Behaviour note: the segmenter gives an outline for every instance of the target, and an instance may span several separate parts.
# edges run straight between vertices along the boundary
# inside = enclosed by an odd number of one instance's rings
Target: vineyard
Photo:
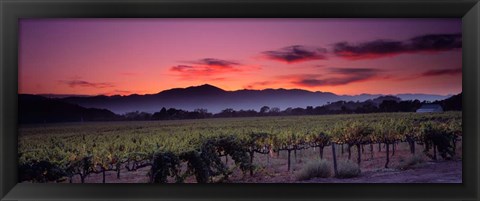
[[[337,175],[337,159],[339,147],[353,160],[360,165],[365,147],[370,151],[372,157],[375,150],[380,151],[386,156],[381,168],[389,168],[391,157],[399,143],[406,143],[412,155],[422,152],[433,160],[448,160],[456,155],[456,147],[462,136],[462,112],[446,112],[442,113],[390,113],[335,115],[272,117],[220,118],[193,120],[110,122],[24,125],[19,127],[19,180],[31,182],[72,182],[72,178],[79,177],[82,184],[90,175],[101,175],[105,184],[107,172],[114,172],[119,179],[124,174],[142,169],[148,169],[149,183],[184,182],[190,178],[199,183],[221,182],[228,180],[234,171],[240,171],[244,176],[253,175],[257,168],[254,158],[260,156],[272,157],[281,153],[287,154],[286,171],[291,171],[291,163],[299,150],[318,150],[318,158],[326,158],[324,151],[329,148],[335,176]]]

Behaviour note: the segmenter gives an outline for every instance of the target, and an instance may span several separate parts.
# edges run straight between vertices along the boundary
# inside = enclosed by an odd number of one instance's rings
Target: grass
[[[296,176],[296,179],[301,181],[302,180],[308,180],[308,179],[320,177],[321,178],[326,178],[331,176],[331,165],[328,161],[324,160],[316,160],[308,163],[300,170]]]
[[[361,172],[360,168],[357,163],[354,162],[350,160],[342,160],[344,161],[339,161],[338,166],[338,173],[337,178],[350,178],[359,176]]]

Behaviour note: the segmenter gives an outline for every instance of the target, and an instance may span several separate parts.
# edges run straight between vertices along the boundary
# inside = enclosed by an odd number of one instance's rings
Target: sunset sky
[[[206,83],[228,90],[278,88],[293,88],[353,95],[364,93],[377,94],[422,93],[445,95],[461,93],[461,19],[21,19],[20,23],[19,52],[19,93],[39,94],[120,95],[157,93],[166,89],[201,85]]]

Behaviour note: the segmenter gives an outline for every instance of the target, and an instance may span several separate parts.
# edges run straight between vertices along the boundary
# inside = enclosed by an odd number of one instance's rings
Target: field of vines
[[[455,157],[455,148],[462,135],[462,112],[444,112],[442,113],[390,113],[334,115],[273,117],[225,118],[219,118],[192,120],[104,122],[21,125],[19,129],[18,149],[19,159],[19,182],[47,182],[72,181],[72,177],[80,177],[82,183],[92,174],[103,175],[103,183],[107,172],[114,172],[118,178],[130,171],[147,168],[150,183],[183,182],[188,178],[194,178],[197,183],[220,182],[228,178],[234,169],[240,171],[245,175],[252,175],[256,165],[253,160],[257,155],[287,153],[287,172],[291,169],[291,155],[299,150],[316,148],[319,158],[324,158],[324,149],[332,149],[332,162],[336,174],[337,159],[336,146],[347,146],[350,156],[350,148],[354,147],[359,153],[352,153],[361,164],[360,146],[372,147],[380,144],[385,147],[386,160],[382,168],[388,168],[390,162],[389,153],[395,150],[395,144],[401,142],[408,143],[411,154],[423,152],[434,160]],[[234,165],[225,162],[226,157],[230,158]]]

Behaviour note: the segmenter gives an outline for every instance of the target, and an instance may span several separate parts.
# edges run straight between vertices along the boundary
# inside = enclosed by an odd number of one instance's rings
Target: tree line
[[[460,93],[447,99],[433,102],[414,100],[408,100],[402,101],[398,97],[390,96],[383,96],[372,100],[362,101],[336,101],[322,106],[292,107],[287,108],[283,110],[277,107],[262,106],[258,111],[253,109],[245,110],[236,110],[232,108],[227,108],[217,113],[209,112],[207,109],[201,108],[190,111],[180,109],[163,107],[159,112],[152,113],[137,111],[119,115],[105,109],[87,108],[81,106],[39,96],[29,95],[23,95],[19,96],[19,124],[38,123],[71,122],[96,121],[123,121],[170,120],[217,118],[240,117],[284,116],[307,115],[349,114],[360,114],[390,112],[414,112],[424,104],[432,103],[441,105],[446,112],[452,110],[461,111],[462,107],[462,94]]]
[[[311,115],[345,114],[363,114],[389,112],[414,112],[425,104],[437,104],[441,105],[444,111],[461,111],[462,104],[461,93],[441,101],[436,101],[432,102],[415,100],[409,100],[401,101],[399,98],[391,96],[380,97],[377,99],[386,99],[379,103],[371,100],[361,102],[359,101],[338,101],[315,107],[311,106],[303,107],[290,107],[283,110],[277,107],[262,106],[258,111],[252,109],[246,110],[236,110],[232,108],[227,108],[217,113],[212,113],[205,109],[200,108],[193,111],[188,111],[180,109],[170,108],[168,109],[164,107],[158,112],[153,113],[141,112],[137,111],[127,113],[121,116],[122,119],[129,120],[171,120],[192,119],[215,118],[242,117],[282,116]]]

